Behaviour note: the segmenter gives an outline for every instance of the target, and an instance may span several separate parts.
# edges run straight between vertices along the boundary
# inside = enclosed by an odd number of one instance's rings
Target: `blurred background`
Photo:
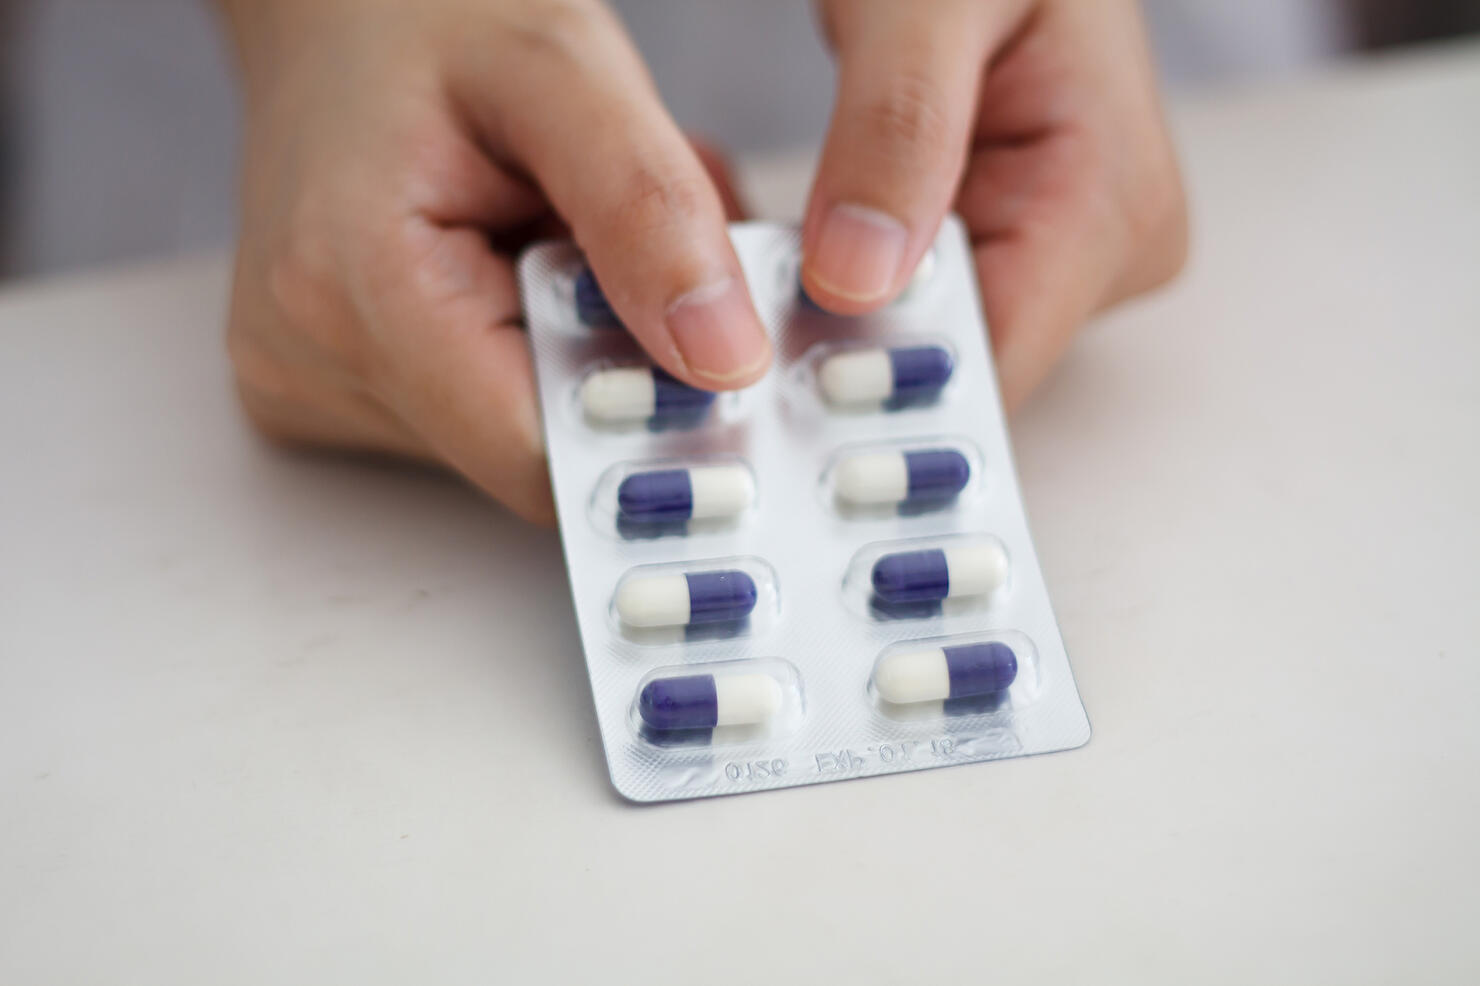
[[[229,59],[210,0],[0,0],[0,278],[45,275],[127,259],[177,253],[231,241],[238,114]],[[619,0],[620,7],[679,123],[742,154],[758,154],[815,143],[825,124],[831,97],[831,69],[805,0]],[[1305,72],[1334,58],[1480,30],[1480,0],[1146,0],[1161,71],[1174,91]]]

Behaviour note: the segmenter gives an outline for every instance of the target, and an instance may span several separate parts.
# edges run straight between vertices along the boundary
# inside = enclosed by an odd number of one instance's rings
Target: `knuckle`
[[[301,439],[305,421],[317,413],[324,401],[324,382],[293,359],[285,357],[275,348],[275,328],[255,316],[261,310],[242,302],[238,292],[226,333],[226,347],[232,368],[235,393],[248,421],[258,433],[276,442],[291,443]]]
[[[250,397],[252,404],[259,407],[269,403],[283,403],[291,400],[296,389],[290,371],[282,362],[274,357],[254,337],[239,329],[234,322],[227,335],[227,347],[239,393],[246,399]]]
[[[519,47],[536,57],[579,66],[583,64],[585,54],[589,49],[588,42],[594,32],[598,30],[598,8],[587,0],[541,0],[510,26],[512,35]]]
[[[321,300],[327,289],[327,271],[330,265],[328,248],[320,231],[323,223],[316,207],[306,201],[296,204],[290,211],[282,237],[266,263],[266,285],[270,301],[288,320],[296,323],[312,321],[311,315],[321,307]]]
[[[258,281],[264,315],[271,323],[268,332],[306,347],[350,372],[358,372],[364,348],[349,291],[330,240],[329,225],[314,206],[302,205],[295,207],[276,246],[262,263]],[[374,238],[359,236],[360,241]]]
[[[232,349],[235,390],[239,402],[248,421],[259,434],[278,441],[290,438],[290,431],[285,425],[285,407],[290,405],[293,388],[285,372],[260,353],[239,347]]]
[[[1151,287],[1170,281],[1185,265],[1189,250],[1189,219],[1186,195],[1178,168],[1169,151],[1144,172],[1133,197],[1129,218],[1132,238],[1147,259],[1146,277]]]
[[[903,156],[913,156],[923,152],[940,152],[949,146],[950,128],[945,95],[937,82],[924,71],[909,71],[897,75],[881,94],[865,105],[864,122],[869,137],[890,151]]]

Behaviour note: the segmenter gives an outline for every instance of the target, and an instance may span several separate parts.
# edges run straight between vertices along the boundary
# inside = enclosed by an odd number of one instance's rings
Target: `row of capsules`
[[[775,576],[762,562],[741,562],[726,568],[694,568],[684,565],[646,566],[623,577],[614,593],[613,610],[629,637],[647,644],[728,636],[775,607]],[[945,537],[930,547],[861,553],[847,579],[870,614],[889,619],[931,616],[948,604],[987,600],[1007,583],[1009,565],[1004,546],[990,535]],[[784,709],[789,664],[757,669],[753,660],[701,673],[657,671],[641,683],[632,710],[643,734],[658,743],[706,741],[719,729],[743,734],[766,728]],[[734,521],[754,504],[757,483],[749,468],[737,460],[679,467],[622,471],[596,497],[614,502],[616,528],[625,537],[650,537]],[[911,709],[932,704],[960,712],[989,711],[1018,677],[1018,658],[1011,645],[999,639],[932,647],[894,646],[878,658],[869,682],[880,704],[907,717]],[[968,486],[977,467],[962,449],[925,443],[843,453],[827,470],[827,485],[843,513],[894,510],[903,515],[923,514],[949,506]],[[839,411],[893,411],[937,402],[954,373],[954,356],[944,345],[929,344],[841,349],[824,356],[815,371],[816,386],[826,406]],[[717,394],[686,386],[657,367],[624,365],[600,368],[583,379],[579,398],[584,415],[597,426],[641,426],[659,429],[696,427],[708,418]],[[589,267],[575,279],[574,302],[579,321],[591,328],[621,328]],[[899,301],[905,300],[932,276],[933,253],[928,253]]]

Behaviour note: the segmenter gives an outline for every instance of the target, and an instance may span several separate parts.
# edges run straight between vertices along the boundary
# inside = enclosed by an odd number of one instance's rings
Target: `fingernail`
[[[840,297],[859,302],[868,302],[885,298],[893,286],[907,248],[908,232],[900,222],[878,210],[849,203],[841,203],[831,207],[822,224],[814,250],[807,263],[807,272],[817,285]]]
[[[685,363],[696,376],[721,387],[750,378],[770,360],[770,342],[760,325],[742,281],[732,276],[725,277],[690,291],[671,304],[666,314],[666,324]]]

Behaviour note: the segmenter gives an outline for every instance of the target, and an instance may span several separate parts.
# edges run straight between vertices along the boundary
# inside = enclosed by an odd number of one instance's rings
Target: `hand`
[[[228,339],[242,399],[255,425],[281,440],[394,453],[449,464],[526,518],[549,523],[553,512],[511,257],[523,240],[564,223],[582,246],[614,309],[657,363],[690,384],[712,390],[744,387],[768,368],[771,346],[750,300],[726,231],[722,192],[664,110],[638,56],[615,18],[595,0],[223,0],[242,62],[247,107],[242,216]]]
[[[1088,315],[1170,279],[1184,263],[1187,241],[1185,203],[1177,167],[1158,105],[1154,74],[1134,0],[916,0],[820,0],[822,22],[839,58],[839,96],[804,224],[804,281],[809,296],[833,311],[856,314],[878,308],[902,290],[949,208],[958,210],[969,230],[1005,401],[1015,407],[1043,379]]]

